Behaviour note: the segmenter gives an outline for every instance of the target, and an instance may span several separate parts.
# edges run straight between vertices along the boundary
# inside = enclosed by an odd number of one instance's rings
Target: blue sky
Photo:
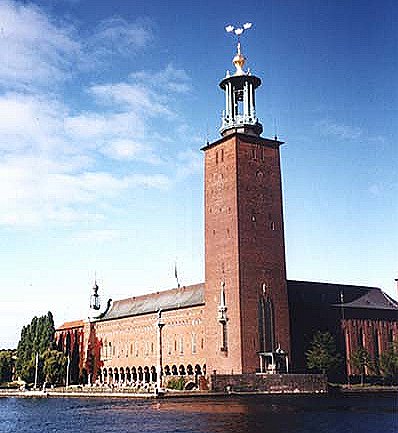
[[[0,3],[0,254],[1,268],[0,347],[15,347],[22,326],[34,316],[53,311],[57,323],[86,317],[89,294],[96,273],[103,297],[119,298],[174,287],[174,263],[177,259],[180,281],[185,284],[203,281],[203,181],[201,148],[206,140],[217,140],[224,97],[217,84],[231,66],[235,42],[224,30],[225,25],[253,21],[254,27],[244,35],[242,43],[248,67],[264,81],[257,93],[257,113],[264,127],[264,137],[276,134],[287,143],[282,150],[288,278],[373,285],[396,297],[394,278],[398,276],[398,159],[397,140],[398,88],[398,4],[394,1],[329,1],[319,0],[219,1],[212,4],[189,1],[66,0],[4,1]]]

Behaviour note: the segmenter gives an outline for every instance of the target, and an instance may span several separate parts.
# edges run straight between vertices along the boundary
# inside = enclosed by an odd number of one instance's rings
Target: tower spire
[[[232,61],[235,66],[236,70],[232,76],[227,72],[226,77],[220,82],[220,86],[225,92],[225,107],[222,117],[222,124],[220,130],[221,134],[224,136],[234,132],[238,132],[258,136],[262,133],[262,126],[257,120],[255,106],[255,89],[261,85],[261,80],[254,76],[244,70],[246,59],[242,53],[240,38],[244,31],[252,28],[252,23],[247,22],[240,27],[235,27],[229,24],[225,29],[227,32],[233,34],[237,39],[237,51]]]

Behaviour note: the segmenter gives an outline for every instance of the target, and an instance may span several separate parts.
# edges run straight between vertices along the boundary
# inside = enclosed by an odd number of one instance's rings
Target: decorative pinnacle
[[[243,69],[246,59],[242,53],[241,54],[241,49],[240,38],[244,31],[249,29],[252,27],[252,23],[248,22],[239,27],[235,27],[231,25],[226,26],[225,29],[228,33],[232,33],[237,39],[237,52],[232,61],[236,68],[236,71],[234,75],[244,75],[245,73]]]

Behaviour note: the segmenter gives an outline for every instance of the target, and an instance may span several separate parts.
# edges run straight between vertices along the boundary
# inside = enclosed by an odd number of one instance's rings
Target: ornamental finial
[[[237,38],[237,52],[232,61],[236,68],[236,71],[234,75],[244,75],[245,73],[243,69],[246,59],[241,52],[241,48],[240,39],[241,36],[244,32],[252,27],[252,23],[247,22],[240,27],[235,27],[232,25],[225,26],[225,30],[233,35]]]

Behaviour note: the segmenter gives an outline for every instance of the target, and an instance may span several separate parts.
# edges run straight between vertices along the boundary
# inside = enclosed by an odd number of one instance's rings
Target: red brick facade
[[[375,356],[385,350],[392,340],[397,341],[398,304],[383,294],[380,289],[346,286],[344,303],[341,285],[286,281],[284,232],[279,141],[261,138],[262,127],[255,114],[255,90],[261,83],[260,79],[243,71],[244,60],[238,47],[238,65],[236,75],[225,77],[220,84],[226,95],[226,109],[223,115],[222,138],[204,147],[205,171],[204,187],[205,249],[205,283],[109,303],[105,311],[90,322],[68,323],[59,328],[56,333],[58,347],[72,357],[73,380],[94,381],[123,384],[153,382],[160,386],[160,378],[173,375],[198,376],[223,375],[286,372],[291,370],[306,371],[305,354],[314,332],[325,330],[332,332],[341,348],[345,336],[346,360],[360,342]],[[352,315],[339,317],[341,307]],[[347,374],[355,373],[347,364]]]
[[[284,240],[279,152],[280,142],[241,134],[231,134],[205,148],[205,287],[207,335],[207,363],[210,371],[216,370],[221,373],[253,373],[259,370],[259,324],[258,309],[260,297],[269,295],[273,303],[275,314],[275,349],[279,346],[286,352],[290,352],[289,319],[287,301]],[[218,315],[221,287],[224,282],[227,323],[220,322]],[[226,343],[222,342],[226,327]]]
[[[344,337],[345,350],[346,356],[346,368],[348,376],[355,375],[359,375],[360,371],[352,367],[350,361],[352,354],[360,348],[366,349],[369,354],[371,359],[375,360],[379,359],[380,354],[388,350],[393,343],[398,343],[398,322],[389,320],[377,320],[355,319],[344,319],[341,324]],[[378,373],[367,369],[366,373],[373,375]]]

